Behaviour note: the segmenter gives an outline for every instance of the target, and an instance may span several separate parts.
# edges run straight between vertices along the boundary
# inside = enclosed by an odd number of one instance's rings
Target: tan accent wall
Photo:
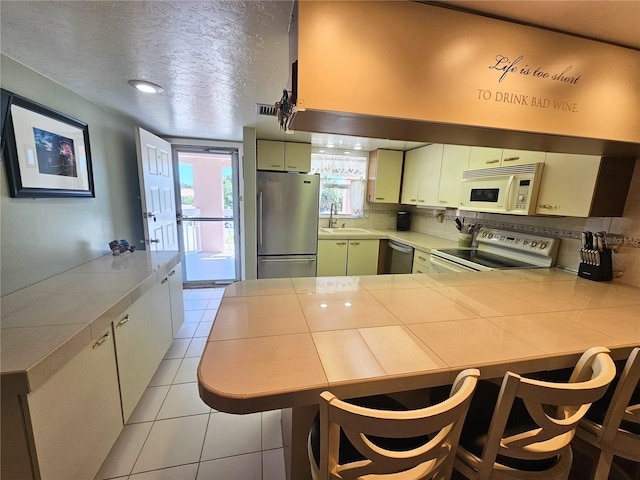
[[[519,131],[640,143],[640,52],[567,35],[412,2],[349,2],[302,1],[299,5],[298,59],[299,63],[298,102],[303,108]]]

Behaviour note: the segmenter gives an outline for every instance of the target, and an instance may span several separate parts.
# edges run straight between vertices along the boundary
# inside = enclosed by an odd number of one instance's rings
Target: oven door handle
[[[513,185],[515,180],[516,175],[510,175],[507,184],[507,190],[505,202],[505,211],[507,212],[511,211],[511,202]]]
[[[430,263],[436,267],[438,267],[447,272],[456,272],[454,273],[463,272],[476,272],[480,270],[469,267],[437,257],[432,254],[430,257]]]

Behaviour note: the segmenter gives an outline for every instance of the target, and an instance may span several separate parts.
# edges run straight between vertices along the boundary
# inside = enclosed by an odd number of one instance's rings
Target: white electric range
[[[555,265],[560,242],[558,238],[545,237],[525,232],[515,232],[481,227],[476,236],[474,242],[475,248],[461,248],[432,250],[430,260],[430,272],[459,272],[535,268],[548,268]]]

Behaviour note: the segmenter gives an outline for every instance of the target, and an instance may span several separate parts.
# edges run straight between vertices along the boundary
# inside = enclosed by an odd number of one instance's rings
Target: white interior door
[[[138,127],[136,139],[141,196],[142,212],[143,212],[146,248],[152,251],[175,251],[179,249],[172,159],[170,143]]]

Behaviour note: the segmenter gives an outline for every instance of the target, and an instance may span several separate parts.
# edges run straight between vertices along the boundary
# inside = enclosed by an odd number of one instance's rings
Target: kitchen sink
[[[324,233],[337,234],[372,234],[372,232],[368,230],[361,228],[320,228],[320,231]]]

